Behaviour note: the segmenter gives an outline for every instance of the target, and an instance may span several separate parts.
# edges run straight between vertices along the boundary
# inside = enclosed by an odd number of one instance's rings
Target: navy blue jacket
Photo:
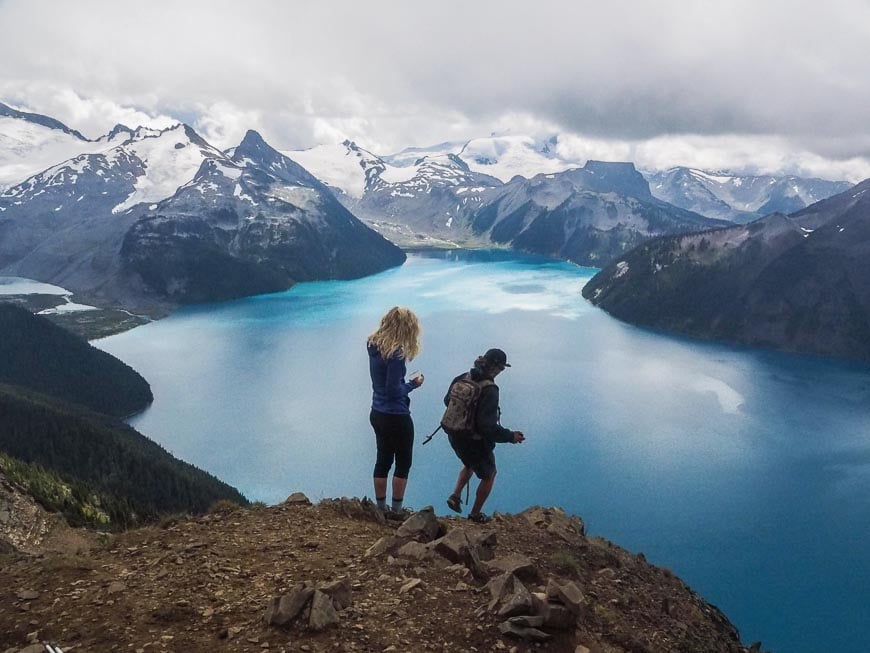
[[[412,382],[405,382],[406,366],[405,359],[396,354],[386,360],[375,345],[367,344],[373,393],[372,404],[372,409],[382,413],[393,414],[410,415],[410,402],[409,393],[418,386]]]

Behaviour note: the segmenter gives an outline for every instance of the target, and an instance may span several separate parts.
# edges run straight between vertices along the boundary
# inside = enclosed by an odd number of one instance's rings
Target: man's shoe
[[[454,512],[461,514],[462,510],[461,498],[455,495],[451,495],[446,502],[449,508]]]
[[[493,519],[480,511],[479,513],[470,513],[467,517],[470,521],[483,524],[488,523]]]

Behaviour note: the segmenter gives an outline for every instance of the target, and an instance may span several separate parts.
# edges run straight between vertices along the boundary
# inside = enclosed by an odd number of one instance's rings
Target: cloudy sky
[[[233,145],[252,127],[281,149],[295,149],[350,138],[378,153],[502,132],[563,135],[562,144],[579,156],[634,161],[647,169],[682,164],[760,172],[782,171],[857,181],[870,176],[870,1],[836,0],[812,5],[782,0],[587,2],[455,0],[427,3],[406,1],[208,0],[78,0],[0,0],[0,101],[54,116],[94,138],[121,121],[132,126],[186,120],[217,146]]]

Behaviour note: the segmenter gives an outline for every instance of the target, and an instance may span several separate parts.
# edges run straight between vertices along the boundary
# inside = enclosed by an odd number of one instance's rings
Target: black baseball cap
[[[502,350],[497,348],[491,348],[483,356],[487,363],[505,368],[511,366],[507,361],[506,353]]]

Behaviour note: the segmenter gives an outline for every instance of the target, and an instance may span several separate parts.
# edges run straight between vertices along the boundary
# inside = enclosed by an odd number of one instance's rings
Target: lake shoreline
[[[854,599],[867,597],[869,554],[848,544],[870,538],[863,502],[870,479],[861,464],[870,417],[870,376],[848,364],[678,337],[622,323],[584,301],[578,293],[594,271],[560,261],[508,251],[426,251],[385,273],[351,281],[302,283],[292,292],[186,309],[148,327],[101,340],[98,346],[128,363],[152,382],[155,403],[130,423],[157,443],[238,488],[252,499],[272,504],[286,496],[288,480],[319,498],[370,491],[373,444],[367,418],[371,399],[364,340],[386,308],[394,303],[411,307],[420,317],[424,332],[423,352],[413,364],[426,373],[427,385],[412,396],[412,414],[419,434],[432,430],[443,412],[442,390],[488,346],[502,346],[514,366],[500,380],[504,425],[529,434],[527,445],[498,447],[499,480],[487,508],[512,513],[528,504],[558,505],[585,518],[589,528],[673,571],[728,614],[750,641],[761,638],[775,649],[811,653],[821,641],[851,652],[845,633],[865,639],[867,609]],[[406,499],[411,506],[442,505],[455,480],[455,457],[443,438],[416,452]],[[812,624],[820,609],[832,627],[821,631]],[[343,469],[338,478],[321,473],[325,465]],[[812,589],[792,584],[799,577]]]

